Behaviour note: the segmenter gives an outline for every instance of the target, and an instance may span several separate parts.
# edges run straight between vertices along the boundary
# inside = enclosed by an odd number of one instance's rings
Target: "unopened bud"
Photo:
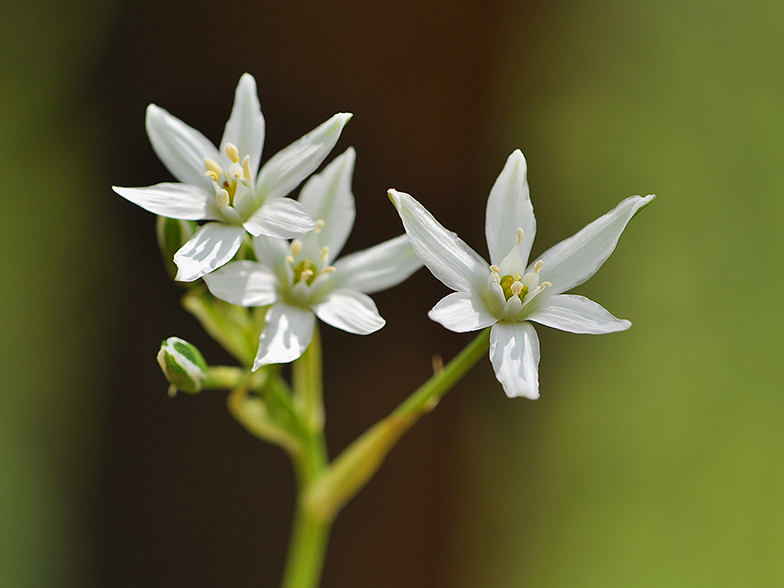
[[[193,394],[197,393],[202,389],[202,385],[207,374],[208,367],[205,360],[197,348],[191,344],[177,337],[170,337],[162,343],[157,358],[159,364],[164,374],[171,385],[169,389],[169,395],[174,396],[178,390]]]

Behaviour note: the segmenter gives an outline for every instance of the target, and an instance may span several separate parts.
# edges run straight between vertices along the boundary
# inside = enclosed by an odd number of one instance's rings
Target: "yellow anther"
[[[327,246],[323,246],[320,251],[320,257],[323,263],[327,263],[327,261],[329,254],[329,247]]]
[[[552,286],[552,283],[548,281],[545,281],[539,286],[543,289]]]
[[[222,208],[230,204],[230,198],[229,193],[224,189],[222,189],[217,191],[215,198],[218,206]]]
[[[302,241],[298,240],[299,239],[294,239],[290,245],[290,252],[293,257],[295,257],[301,252],[303,245]]]
[[[517,243],[519,246],[522,242],[524,234],[524,230],[522,228],[518,228],[517,231]]]
[[[323,268],[322,273],[330,273],[334,271],[335,271],[336,268],[333,266],[327,266]]]
[[[239,152],[237,147],[231,143],[227,143],[224,149],[226,154],[232,162],[237,163],[239,162]]]
[[[301,279],[303,279],[307,282],[308,278],[309,278],[314,275],[314,274],[313,270],[309,269],[304,269],[301,273]]]
[[[533,269],[534,271],[534,273],[539,273],[541,269],[543,266],[543,262],[540,258],[535,264]]]
[[[252,178],[252,174],[250,166],[250,158],[247,154],[242,161],[242,168],[244,177],[249,180]]]
[[[315,230],[316,235],[317,234],[321,232],[326,223],[323,219],[319,219],[316,221],[317,227]]]
[[[217,182],[219,177],[215,172],[211,170],[206,170],[205,175],[215,182]]]
[[[208,157],[204,157],[203,162],[206,169],[211,178],[214,174],[216,181],[218,177],[223,176],[223,170],[219,164],[214,160]]]
[[[492,273],[496,273],[496,274],[500,273],[500,268],[496,265],[492,264],[494,265],[490,265],[490,268],[489,268]]]

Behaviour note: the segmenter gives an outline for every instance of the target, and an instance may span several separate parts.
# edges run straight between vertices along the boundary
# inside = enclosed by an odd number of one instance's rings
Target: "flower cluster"
[[[369,294],[400,284],[423,264],[453,291],[431,309],[428,317],[456,333],[490,328],[490,358],[496,375],[508,397],[538,398],[539,341],[532,322],[575,333],[603,334],[628,329],[632,323],[617,318],[590,299],[564,293],[590,278],[611,254],[630,219],[655,196],[634,196],[528,264],[537,225],[527,186],[525,159],[519,150],[510,155],[488,198],[485,229],[491,264],[485,261],[456,235],[439,224],[423,206],[408,194],[392,190],[388,193],[403,222],[406,234],[368,249],[336,259],[348,239],[356,216],[351,184],[356,155],[351,147],[317,174],[313,174],[334,147],[351,115],[340,112],[260,165],[265,128],[253,76],[244,73],[236,89],[234,105],[218,148],[199,132],[152,103],[146,113],[147,134],[156,153],[178,182],[138,188],[113,187],[117,194],[159,216],[189,221],[206,221],[174,255],[178,281],[191,282],[203,277],[213,296],[242,307],[267,307],[253,368],[294,361],[304,353],[313,336],[316,319],[351,333],[370,334],[385,324]],[[176,385],[188,392],[200,388],[189,381],[199,364],[190,371],[170,368],[180,352],[177,341],[162,351],[158,359]],[[232,261],[246,239],[252,243],[253,253]],[[286,197],[304,181],[298,201]]]
[[[354,223],[355,205],[351,187],[355,156],[353,148],[337,158],[320,173],[311,176],[332,150],[351,114],[339,113],[271,158],[259,170],[265,129],[254,78],[244,73],[236,89],[234,105],[218,149],[202,134],[152,103],[147,110],[146,129],[155,152],[179,183],[165,183],[139,188],[113,187],[119,195],[155,214],[180,220],[207,220],[174,255],[178,281],[191,282],[203,277],[210,291],[220,299],[243,306],[269,306],[253,370],[271,363],[291,362],[301,356],[311,341],[316,317],[337,328],[356,334],[371,334],[385,324],[369,294],[397,285],[422,266],[405,235],[333,262],[347,240]],[[257,261],[243,260],[231,262],[248,234],[252,237]],[[309,176],[297,201],[285,197]]]

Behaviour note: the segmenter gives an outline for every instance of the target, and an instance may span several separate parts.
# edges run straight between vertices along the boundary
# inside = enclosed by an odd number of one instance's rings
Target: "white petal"
[[[290,253],[290,242],[284,239],[273,237],[262,236],[253,237],[253,245],[257,260],[270,269],[278,278],[282,283],[287,283],[290,279],[286,269],[290,265],[286,262],[286,258]]]
[[[280,302],[271,306],[265,317],[265,325],[261,334],[259,347],[254,364],[253,371],[267,364],[292,362],[302,355],[311,341],[315,324],[315,316],[310,310],[294,307]]]
[[[220,267],[230,261],[241,246],[245,233],[242,227],[227,225],[215,222],[203,225],[174,255],[174,261],[178,268],[178,272],[175,279],[179,281],[191,282]]]
[[[491,329],[489,354],[496,376],[508,397],[524,397],[534,400],[539,397],[538,368],[540,353],[538,337],[533,326],[526,322],[512,323],[496,323]]]
[[[520,255],[524,262],[528,259],[536,231],[536,223],[526,177],[527,167],[522,151],[516,150],[508,158],[490,193],[487,204],[485,233],[491,262],[498,265],[516,243],[518,227],[525,231],[522,241],[519,247]]]
[[[354,168],[355,153],[353,148],[348,148],[344,153],[329,164],[321,173],[311,176],[300,191],[299,201],[307,214],[314,219],[325,221],[319,233],[311,235],[303,244],[308,257],[318,256],[320,247],[325,246],[329,247],[330,261],[334,260],[342,249],[351,232],[355,218],[355,201],[350,187]],[[310,245],[316,251],[308,251]]]
[[[154,151],[170,172],[181,182],[198,186],[209,192],[212,188],[211,180],[205,175],[206,169],[203,162],[204,156],[217,160],[221,159],[219,153],[215,146],[202,134],[158,106],[150,103],[146,112],[146,130]]]
[[[271,305],[277,301],[277,291],[278,281],[274,274],[267,268],[260,263],[247,260],[243,260],[230,263],[203,277],[211,293],[215,296],[232,304],[247,307]]]
[[[292,238],[317,228],[316,222],[306,214],[298,202],[289,198],[276,198],[265,202],[243,225],[248,232],[255,236],[264,235],[285,239]]]
[[[342,287],[370,294],[390,288],[404,281],[423,265],[421,261],[416,255],[407,236],[405,234],[370,248],[350,254],[339,259],[333,264],[336,270],[331,278]]]
[[[489,266],[481,257],[455,234],[442,226],[422,205],[409,195],[395,190],[389,190],[389,196],[401,217],[407,234],[415,252],[437,279],[453,290],[479,294],[486,285],[490,271]]]
[[[656,196],[650,195],[645,197],[635,196],[625,199],[614,209],[588,225],[576,234],[551,248],[540,257],[544,263],[540,275],[540,281],[550,281],[552,285],[552,294],[560,294],[584,282],[598,270],[614,250],[621,235],[627,224],[638,211],[653,200]]]
[[[549,295],[526,318],[537,323],[564,331],[583,334],[602,334],[620,331],[628,329],[631,325],[630,321],[616,318],[600,305],[584,297],[575,295]]]
[[[474,331],[488,327],[496,323],[498,319],[489,312],[485,304],[478,298],[470,294],[462,292],[455,292],[445,297],[428,312],[428,317],[453,332],[463,332]]]
[[[319,166],[333,148],[339,138],[343,127],[353,115],[345,113],[338,113],[312,131],[279,152],[266,162],[260,171],[255,191],[265,199],[277,198],[285,196],[293,190]]]
[[[261,110],[255,80],[252,75],[245,73],[241,77],[235,92],[235,99],[230,117],[225,127],[220,146],[221,150],[225,148],[226,143],[233,143],[238,149],[241,159],[246,155],[250,155],[250,166],[253,173],[257,172],[259,168],[265,133],[265,122]]]
[[[377,331],[385,325],[385,321],[379,314],[375,304],[370,297],[359,292],[348,290],[336,290],[321,302],[313,306],[313,311],[320,320],[334,327],[351,333],[364,335]]]
[[[114,191],[126,199],[152,213],[169,218],[185,220],[199,220],[216,218],[217,206],[210,206],[211,195],[200,188],[191,185],[178,183],[163,183],[152,186],[135,188],[113,187]]]

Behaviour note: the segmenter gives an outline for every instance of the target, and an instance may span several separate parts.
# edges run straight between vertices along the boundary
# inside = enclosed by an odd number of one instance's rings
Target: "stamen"
[[[206,169],[207,170],[213,172],[219,176],[223,174],[223,170],[219,164],[214,160],[208,157],[203,157],[203,163]]]
[[[206,170],[205,175],[215,182],[217,183],[219,177],[215,172],[211,170]]]
[[[540,286],[542,289],[547,288],[552,286],[552,283],[548,281],[544,281]]]
[[[239,152],[237,147],[231,143],[227,143],[224,149],[226,154],[232,162],[237,163],[239,162]]]
[[[326,264],[328,259],[329,253],[329,247],[327,246],[323,246],[320,251],[320,257],[322,261],[322,262]]]
[[[295,257],[301,252],[303,245],[302,241],[298,239],[294,239],[290,245],[290,251],[292,256]]]
[[[500,268],[496,265],[494,264],[489,266],[491,267],[489,268],[492,273],[500,273]]]
[[[319,219],[315,222],[317,223],[317,227],[314,232],[317,234],[321,232],[326,223],[323,219]]]
[[[517,231],[517,244],[519,245],[521,244],[523,239],[524,231],[522,228],[518,228]]]
[[[248,154],[242,159],[242,168],[244,177],[250,181],[252,177],[252,174],[250,166],[250,158]]]
[[[516,281],[511,284],[510,289],[514,296],[515,295],[519,295],[522,290],[523,290],[524,286],[521,282],[517,281]]]
[[[230,197],[228,192],[224,188],[217,191],[215,198],[217,203],[220,208],[222,208],[229,205],[230,201]]]
[[[539,273],[543,266],[543,262],[540,258],[535,264],[533,269],[534,271],[534,273]]]
[[[330,273],[336,270],[337,269],[333,266],[327,266],[323,268],[322,273],[327,274],[325,273]]]

